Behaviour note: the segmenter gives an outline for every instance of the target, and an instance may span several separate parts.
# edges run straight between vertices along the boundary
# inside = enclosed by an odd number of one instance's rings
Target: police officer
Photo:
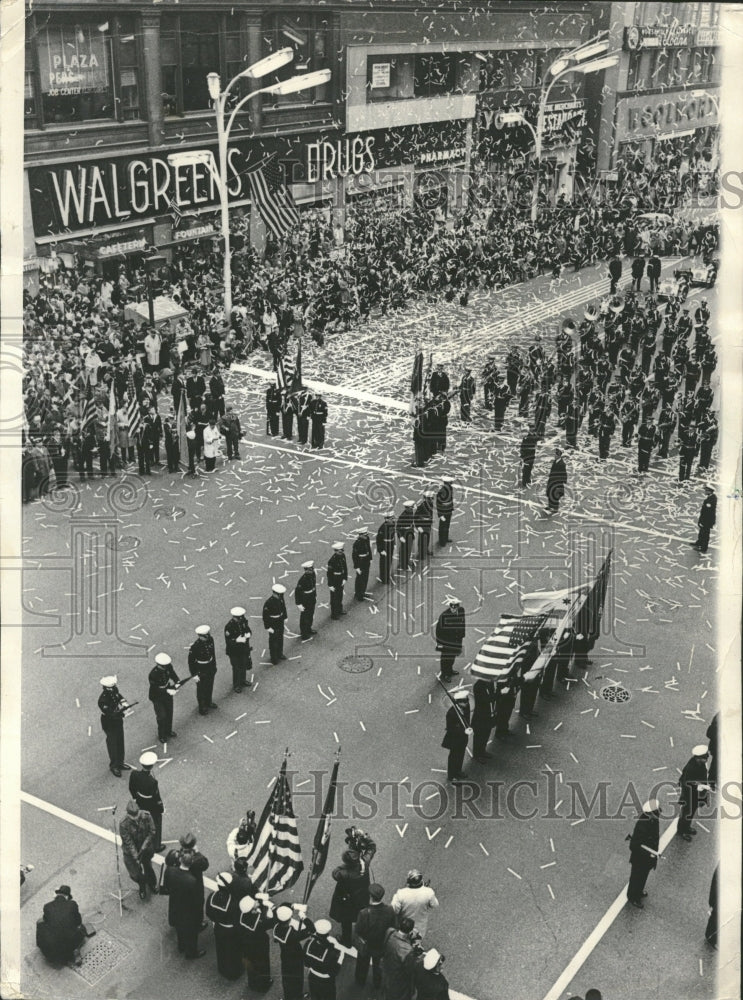
[[[295,404],[297,416],[297,426],[299,443],[307,444],[309,434],[310,416],[313,398],[311,393],[307,389],[302,389],[295,395]]]
[[[446,476],[442,478],[442,485],[439,489],[436,496],[436,508],[439,520],[438,535],[438,545],[443,546],[451,541],[449,534],[449,530],[454,507],[453,485],[454,481],[452,477]]]
[[[343,550],[344,546],[343,542],[337,541],[332,544],[333,552],[329,560],[326,573],[328,586],[330,591],[330,602],[331,618],[335,620],[347,613],[343,608],[343,591],[345,582],[348,578],[348,571],[346,558]]]
[[[258,893],[255,898],[249,895],[242,898],[239,902],[240,915],[238,925],[242,948],[242,957],[246,968],[248,989],[263,993],[269,990],[273,982],[270,973],[270,942],[268,931],[273,926],[273,907],[264,893]]]
[[[413,500],[406,500],[403,504],[403,510],[397,520],[396,525],[396,533],[398,537],[398,569],[409,570],[412,551],[412,546],[415,535],[414,520],[414,509],[415,505]]]
[[[392,565],[396,541],[395,518],[394,511],[385,514],[385,518],[378,530],[376,538],[376,547],[379,559],[379,578],[381,583],[390,583],[391,579]]]
[[[314,924],[306,916],[307,906],[296,902],[293,907],[287,904],[280,905],[275,912],[276,923],[273,928],[273,941],[279,945],[283,996],[283,1000],[302,1000],[304,993],[304,954],[302,943],[314,930]]]
[[[205,906],[206,917],[213,922],[218,973],[232,981],[239,979],[242,973],[242,962],[238,922],[240,917],[239,898],[233,889],[233,875],[229,872],[221,872],[216,879],[217,888],[208,896]]]
[[[447,777],[450,782],[456,783],[464,779],[462,769],[465,752],[472,730],[470,726],[470,709],[468,693],[464,690],[458,690],[452,696],[455,703],[447,710],[445,735],[441,746],[449,750],[447,766]]]
[[[131,766],[124,762],[125,751],[123,721],[125,713],[129,705],[118,690],[116,674],[102,678],[100,682],[103,689],[98,701],[98,706],[101,713],[101,726],[106,736],[106,743],[110,764],[110,770],[117,777],[121,777],[121,770],[130,770]]]
[[[325,436],[328,413],[328,407],[326,402],[320,394],[316,394],[313,399],[310,413],[311,419],[311,448],[323,448],[325,444]]]
[[[341,954],[329,936],[332,928],[330,921],[322,918],[315,923],[314,933],[303,943],[304,963],[308,970],[308,982],[311,1000],[336,1000],[336,980]]]
[[[447,681],[460,672],[453,670],[454,659],[461,654],[465,633],[465,612],[458,599],[452,596],[447,598],[448,606],[439,616],[435,630],[436,648],[441,652],[440,667],[440,676],[442,680]]]
[[[159,790],[159,783],[152,774],[152,770],[158,759],[157,754],[151,751],[147,751],[140,756],[139,762],[142,769],[132,771],[129,782],[129,792],[141,810],[148,812],[152,817],[155,827],[154,851],[160,851],[165,849],[162,840],[162,819],[164,811],[164,807]]]
[[[363,601],[366,593],[372,556],[372,552],[367,527],[357,528],[357,537],[352,546],[352,563],[355,570],[355,601]]]
[[[279,662],[288,658],[283,654],[284,623],[288,616],[284,596],[286,589],[282,584],[273,584],[271,596],[265,602],[263,608],[263,624],[268,633],[270,661],[275,665]]]
[[[302,564],[303,573],[294,589],[294,600],[300,612],[299,624],[301,641],[308,640],[318,633],[312,628],[316,602],[317,581],[313,560],[308,560]]]
[[[292,394],[284,392],[282,395],[281,406],[282,439],[293,440],[293,425],[295,409],[294,404],[294,400]]]
[[[279,418],[281,411],[281,393],[277,386],[271,384],[266,392],[266,433],[270,436],[278,436],[279,432]]]
[[[174,670],[170,656],[162,652],[155,655],[155,665],[148,675],[149,689],[148,698],[152,702],[157,724],[159,742],[164,743],[169,739],[178,736],[172,729],[173,713],[173,698],[180,685],[180,680]]]
[[[434,501],[434,491],[426,491],[422,499],[415,508],[414,515],[414,525],[418,538],[418,559],[421,564],[430,556],[430,543],[432,528]]]
[[[692,751],[692,756],[684,767],[679,780],[680,793],[679,804],[681,811],[679,818],[677,832],[685,840],[691,842],[692,838],[697,833],[692,827],[692,820],[700,804],[706,804],[709,789],[707,767],[708,747],[701,744],[694,747]]]
[[[214,679],[217,669],[214,640],[210,633],[210,625],[200,625],[195,630],[197,638],[191,646],[188,655],[188,664],[191,675],[197,677],[197,698],[199,714],[206,715],[210,708],[218,708],[212,699]]]
[[[230,609],[232,617],[224,627],[225,645],[225,650],[232,667],[233,690],[239,694],[245,686],[252,687],[252,678],[247,675],[252,673],[252,653],[250,643],[252,632],[247,619],[245,608],[237,606]]]
[[[647,896],[645,886],[649,872],[656,868],[659,854],[659,820],[660,810],[658,801],[654,799],[645,803],[642,808],[642,813],[636,823],[632,834],[628,838],[630,842],[630,856],[631,872],[627,892],[627,900],[637,908],[645,908],[641,898]]]

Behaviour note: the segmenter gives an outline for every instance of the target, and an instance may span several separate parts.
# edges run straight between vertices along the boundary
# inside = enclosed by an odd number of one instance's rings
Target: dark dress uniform
[[[468,701],[460,700],[456,708],[453,704],[447,712],[445,734],[441,746],[449,750],[447,766],[447,776],[449,780],[462,777],[462,770],[465,752],[469,739],[469,734],[465,731],[470,725],[470,707]]]
[[[266,412],[267,416],[266,427],[266,433],[270,436],[278,436],[279,432],[279,417],[281,410],[281,393],[277,386],[271,385],[266,392]]]
[[[718,424],[715,418],[711,418],[701,425],[699,437],[700,445],[700,453],[698,467],[698,471],[706,471],[709,467],[713,449],[717,442],[719,433],[719,429]]]
[[[274,630],[268,635],[270,659],[274,665],[286,658],[283,652],[284,628],[284,623],[288,616],[284,596],[275,592],[265,601],[262,612],[264,628]]]
[[[546,490],[547,502],[547,508],[550,513],[554,513],[558,511],[560,502],[564,495],[565,487],[567,483],[567,473],[565,463],[561,456],[553,461],[548,478]]]
[[[298,439],[300,443],[304,444],[308,443],[312,397],[311,393],[306,390],[301,390],[295,398],[297,421]]]
[[[167,692],[173,690],[179,685],[180,681],[171,663],[166,665],[156,664],[148,675],[149,688],[148,697],[152,703],[157,723],[158,735],[158,741],[165,743],[169,737],[176,735],[173,731],[173,696]]]
[[[691,475],[692,469],[698,446],[696,429],[692,426],[688,426],[684,428],[679,427],[679,482],[687,481]]]
[[[371,544],[367,533],[358,536],[352,547],[352,563],[355,570],[355,601],[363,601],[367,586],[372,556]]]
[[[324,448],[326,427],[328,412],[327,404],[322,397],[316,396],[312,402],[311,415],[311,448]]]
[[[300,626],[300,639],[308,639],[317,632],[312,628],[316,602],[317,581],[316,574],[312,567],[304,571],[295,588],[294,595],[295,602],[300,610],[299,626]]]
[[[493,727],[494,719],[495,690],[493,681],[480,678],[476,681],[473,687],[474,705],[472,716],[473,740],[473,754],[476,760],[490,756],[487,750],[487,744]]]
[[[463,422],[471,422],[471,405],[476,393],[476,383],[474,378],[469,371],[463,376],[459,387],[460,409],[460,416]]]
[[[335,945],[324,935],[313,934],[303,945],[305,965],[308,971],[308,983],[311,1000],[336,1000],[336,978],[339,968],[339,953]]]
[[[710,532],[716,521],[716,514],[717,498],[715,492],[710,492],[706,497],[701,508],[698,520],[698,536],[695,545],[702,553],[707,552],[708,548]]]
[[[444,483],[439,489],[436,495],[436,509],[439,520],[438,531],[438,541],[439,547],[447,544],[450,540],[449,533],[454,507],[453,483]]]
[[[106,743],[110,764],[110,769],[116,776],[120,776],[124,763],[125,750],[123,720],[128,704],[119,691],[117,686],[105,688],[98,699],[98,706],[101,713],[101,725],[106,737]]]
[[[217,967],[220,974],[231,981],[239,979],[242,973],[242,962],[241,945],[238,929],[240,914],[237,898],[231,887],[219,888],[208,896],[205,906],[205,917],[213,922]]]
[[[637,906],[643,906],[641,902],[649,872],[657,867],[657,856],[644,848],[649,848],[653,851],[657,852],[659,848],[659,816],[657,811],[643,813],[636,823],[630,839],[630,858],[631,870],[627,893],[628,900]]]
[[[638,472],[647,472],[649,469],[649,464],[653,446],[655,441],[656,433],[655,425],[649,421],[643,421],[638,430]]]
[[[270,971],[270,940],[268,932],[274,923],[258,901],[256,906],[249,912],[240,914],[238,925],[243,959],[246,968],[248,989],[264,994],[270,989],[272,982]]]
[[[155,834],[153,850],[158,851],[162,849],[162,822],[164,807],[159,790],[159,785],[150,768],[145,768],[141,770],[132,771],[129,782],[129,792],[141,810],[147,812],[151,815],[155,828]]]
[[[379,570],[380,580],[384,583],[389,583],[391,579],[392,565],[396,540],[395,522],[393,516],[387,516],[379,528],[376,537],[376,545],[379,561]]]
[[[413,543],[415,537],[414,520],[414,510],[412,506],[404,506],[402,511],[396,522],[396,533],[398,537],[398,568],[405,570],[409,569]]]
[[[611,438],[616,428],[616,423],[611,413],[604,411],[599,418],[598,437],[599,456],[602,460],[608,458],[610,446]]]
[[[55,963],[69,962],[84,940],[85,934],[77,902],[70,897],[58,894],[54,900],[44,905],[42,921],[37,924],[36,943],[48,961]]]
[[[344,614],[343,607],[343,591],[345,582],[348,578],[348,571],[346,558],[343,551],[334,551],[328,562],[326,575],[328,587],[330,588],[330,602],[331,618],[337,619]]]
[[[167,416],[163,422],[163,432],[168,472],[177,472],[179,467],[179,446],[177,428],[175,420]]]
[[[533,466],[535,459],[538,438],[534,430],[529,430],[521,441],[520,450],[521,464],[521,485],[523,489],[530,485]]]
[[[704,790],[699,789],[700,784],[708,784],[706,758],[693,756],[686,764],[679,779],[680,794],[679,803],[681,810],[678,823],[678,834],[686,838],[692,836],[695,832],[692,828],[692,820],[700,804],[706,804],[708,793]]]
[[[200,714],[207,714],[209,708],[217,708],[212,700],[214,680],[217,670],[214,641],[212,635],[208,634],[204,636],[199,636],[189,649],[188,664],[191,675],[197,677],[197,700]]]
[[[299,923],[294,918],[290,920],[276,923],[273,928],[273,939],[280,947],[280,962],[282,982],[283,1000],[302,1000],[304,993],[304,954],[302,943],[314,929],[312,922],[307,919]]]
[[[433,514],[433,496],[429,497],[424,497],[418,504],[414,510],[414,527],[418,534],[418,559],[422,564],[430,555],[430,542],[432,530]]]
[[[465,611],[461,605],[451,605],[441,613],[436,624],[435,633],[437,648],[441,653],[440,666],[440,672],[442,679],[447,680],[457,673],[453,668],[455,657],[461,654],[465,633]]]
[[[225,650],[231,664],[233,688],[234,692],[241,692],[245,686],[252,686],[252,679],[247,678],[248,673],[252,671],[252,653],[250,643],[252,632],[245,614],[237,617],[233,616],[224,627]],[[246,637],[244,642],[236,641],[241,637]]]
[[[284,393],[282,397],[281,410],[282,438],[288,440],[293,440],[294,401],[291,395]]]

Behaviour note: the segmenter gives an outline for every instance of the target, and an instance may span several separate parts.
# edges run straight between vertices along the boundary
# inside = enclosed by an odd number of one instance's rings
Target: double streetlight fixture
[[[227,185],[227,157],[229,136],[237,114],[248,101],[262,94],[282,96],[316,88],[329,82],[332,72],[327,69],[302,74],[253,91],[241,99],[230,112],[229,118],[225,124],[227,98],[234,84],[241,79],[257,80],[274,73],[294,60],[294,48],[284,47],[256,62],[232,78],[223,91],[219,74],[211,73],[206,76],[209,95],[214,104],[217,123],[219,164],[215,165],[213,153],[209,150],[186,151],[167,155],[168,162],[175,167],[199,164],[207,164],[218,188],[221,212],[221,231],[224,252],[223,265],[224,304],[225,319],[229,322],[232,309],[232,287],[228,192]]]

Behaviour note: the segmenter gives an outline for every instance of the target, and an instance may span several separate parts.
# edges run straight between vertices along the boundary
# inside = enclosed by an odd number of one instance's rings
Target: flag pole
[[[320,853],[318,846],[318,835],[316,834],[313,846],[310,866],[308,872],[302,901],[303,905],[307,904],[314,882],[313,878]],[[334,772],[337,765],[339,765],[342,747],[338,746],[335,752],[334,765]],[[328,804],[326,796],[325,805],[320,820],[321,825],[327,821],[326,808]],[[332,789],[328,788],[328,795]],[[328,832],[328,843],[329,841],[329,830]]]

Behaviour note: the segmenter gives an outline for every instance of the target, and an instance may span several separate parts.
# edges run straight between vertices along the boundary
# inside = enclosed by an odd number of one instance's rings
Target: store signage
[[[148,245],[146,238],[142,237],[137,239],[109,244],[104,245],[96,248],[96,253],[99,258],[107,258],[145,250]]]
[[[717,46],[719,43],[719,28],[715,27],[697,28],[696,41],[697,46]]]
[[[418,157],[418,163],[422,165],[449,163],[456,161],[464,160],[466,156],[466,149],[463,147],[454,148],[430,151],[420,153]]]
[[[203,224],[183,230],[174,230],[172,234],[173,241],[177,242],[201,238],[207,238],[216,235],[216,231],[212,225],[208,224]]]
[[[388,62],[372,63],[372,74],[371,89],[389,88],[391,77],[391,64]]]
[[[49,27],[39,32],[38,45],[41,89],[50,96],[69,95],[79,95],[85,93],[104,92],[108,86],[107,36],[95,27],[86,26],[73,28]]]
[[[568,122],[575,128],[584,128],[587,123],[585,99],[576,99],[547,105],[544,116],[543,135],[549,137],[557,135]]]
[[[681,125],[709,124],[709,119],[716,115],[715,104],[710,94],[698,97],[684,95],[675,99],[661,99],[657,103],[629,108],[627,114],[627,125],[629,133],[653,133],[668,126]]]
[[[346,138],[333,142],[325,140],[308,144],[306,166],[308,183],[372,172],[375,168],[375,158],[372,150],[375,144],[375,136],[356,136],[354,139]]]
[[[684,47],[692,45],[696,37],[697,44],[716,44],[708,41],[700,42],[696,29],[690,25],[673,24],[665,26],[643,26],[633,25],[625,28],[624,45],[625,50],[634,51],[650,48],[669,47]],[[700,32],[708,29],[699,29]]]

